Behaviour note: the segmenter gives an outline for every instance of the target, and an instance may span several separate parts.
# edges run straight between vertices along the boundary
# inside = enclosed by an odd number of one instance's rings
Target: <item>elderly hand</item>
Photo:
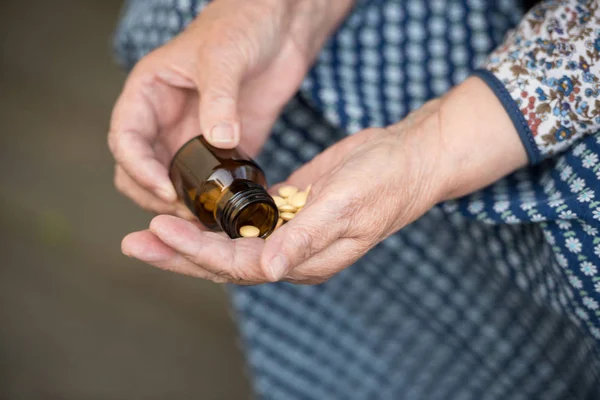
[[[240,145],[249,155],[258,152],[278,114],[297,89],[310,64],[329,34],[352,4],[351,0],[331,2],[324,0],[218,0],[210,4],[186,30],[172,41],[143,58],[132,71],[114,108],[109,135],[109,146],[116,160],[115,183],[119,190],[145,209],[187,217],[191,215],[176,199],[176,194],[168,176],[167,167],[173,154],[185,142],[201,133],[216,147],[231,148]]]
[[[306,205],[296,217],[273,233],[267,240],[246,238],[231,240],[224,235],[202,231],[194,224],[172,216],[158,216],[151,222],[149,230],[127,235],[122,244],[123,252],[158,267],[219,282],[250,284],[282,280],[310,284],[322,282],[351,264],[382,240],[423,214],[439,201],[463,195],[482,187],[526,164],[526,154],[512,123],[491,91],[478,78],[471,78],[440,100],[432,101],[400,123],[384,129],[368,129],[347,138],[328,149],[291,176],[287,183],[302,187],[313,182],[313,189]]]

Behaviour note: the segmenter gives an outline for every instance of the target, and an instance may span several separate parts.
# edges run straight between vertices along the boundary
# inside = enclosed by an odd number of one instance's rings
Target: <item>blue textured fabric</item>
[[[562,155],[516,173],[468,197],[440,205],[371,251],[354,265],[320,286],[297,286],[285,283],[229,288],[257,398],[278,400],[317,399],[600,399],[598,341],[600,337],[598,308],[600,281],[595,265],[600,265],[600,238],[597,233],[600,210],[594,199],[598,171],[599,135],[589,137]],[[471,74],[521,16],[516,0],[431,0],[425,1],[375,0],[361,2],[324,48],[297,95],[284,110],[258,160],[272,183],[286,178],[293,170],[339,139],[367,127],[382,126],[399,120],[431,98],[442,94]],[[128,3],[116,38],[117,50],[123,63],[129,67],[151,50],[170,39],[187,25],[206,3],[188,0],[133,0]]]

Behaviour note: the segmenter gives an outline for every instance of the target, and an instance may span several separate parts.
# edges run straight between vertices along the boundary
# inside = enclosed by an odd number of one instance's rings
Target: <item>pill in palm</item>
[[[279,207],[283,205],[287,204],[287,200],[279,196],[273,196],[274,201],[277,207]]]
[[[296,193],[290,197],[289,202],[291,205],[297,208],[303,207],[306,203],[308,194],[305,192],[298,192]]]
[[[295,217],[295,215],[303,209],[306,204],[312,185],[308,185],[305,191],[301,191],[296,187],[291,185],[287,185],[281,187],[278,191],[279,196],[273,196],[273,200],[278,208],[279,216],[275,229],[277,229]]]
[[[288,221],[294,218],[295,214],[290,212],[284,212],[280,214],[280,218],[284,220],[284,221]]]
[[[278,208],[280,212],[287,212],[294,213],[297,211],[297,207],[294,206],[290,204],[285,204],[279,207]]]
[[[288,198],[298,192],[298,188],[294,186],[288,185],[281,187],[278,191],[281,197],[286,198]]]
[[[256,227],[251,225],[247,225],[242,227],[241,227],[239,232],[242,237],[249,238],[254,238],[259,236],[260,232],[259,228]]]

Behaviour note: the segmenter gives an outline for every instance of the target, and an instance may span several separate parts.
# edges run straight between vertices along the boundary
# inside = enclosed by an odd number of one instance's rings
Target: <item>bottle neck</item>
[[[258,237],[265,238],[274,231],[278,218],[278,209],[273,199],[268,193],[263,186],[248,180],[236,180],[228,187],[231,195],[220,200],[220,204],[216,211],[216,216],[217,222],[223,231],[230,237],[235,239],[240,237],[240,229],[244,226],[249,225],[257,227],[260,232]]]

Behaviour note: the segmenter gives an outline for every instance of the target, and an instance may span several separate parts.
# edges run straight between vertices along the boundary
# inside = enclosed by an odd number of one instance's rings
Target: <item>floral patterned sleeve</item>
[[[582,137],[600,131],[600,3],[596,0],[564,0],[560,1],[545,1],[532,9],[515,29],[509,33],[504,42],[488,58],[486,63],[474,73],[484,80],[494,91],[511,117],[524,144],[531,163],[535,164],[566,149]]]

